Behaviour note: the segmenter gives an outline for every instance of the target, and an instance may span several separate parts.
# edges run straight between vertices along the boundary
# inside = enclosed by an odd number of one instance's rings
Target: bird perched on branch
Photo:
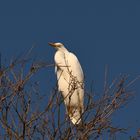
[[[81,116],[84,110],[84,78],[83,71],[79,62],[76,56],[72,53],[67,50],[62,43],[49,43],[49,45],[53,47],[57,50],[54,57],[55,63],[55,73],[57,74],[58,86],[58,90],[62,93],[64,100],[64,101],[66,108],[67,113],[70,119],[74,125],[79,124],[81,121]]]

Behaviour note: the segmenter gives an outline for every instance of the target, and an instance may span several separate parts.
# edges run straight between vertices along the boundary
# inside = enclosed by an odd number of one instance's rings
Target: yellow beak
[[[53,47],[58,47],[54,44],[56,43],[48,43],[49,45]]]

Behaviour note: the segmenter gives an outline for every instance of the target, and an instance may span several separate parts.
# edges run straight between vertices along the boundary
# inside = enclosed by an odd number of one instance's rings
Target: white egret
[[[58,90],[62,93],[64,100],[64,101],[68,115],[73,124],[79,124],[81,121],[81,116],[84,110],[84,78],[83,71],[79,62],[76,56],[72,53],[67,50],[62,43],[49,43],[50,46],[55,47],[57,51],[56,52],[54,57],[55,63],[55,71],[57,75],[58,85]]]

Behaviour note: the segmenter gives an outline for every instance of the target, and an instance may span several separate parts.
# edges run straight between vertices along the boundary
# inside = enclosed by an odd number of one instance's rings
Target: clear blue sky
[[[6,0],[4,1],[0,1],[0,50],[4,58],[8,60],[13,56],[16,56],[32,47],[35,43],[37,47],[35,48],[34,53],[39,59],[45,59],[48,61],[53,62],[53,56],[55,51],[47,45],[49,41],[57,42],[62,42],[71,51],[77,54],[85,73],[87,83],[87,87],[89,87],[93,79],[94,83],[94,86],[98,94],[102,91],[105,64],[108,64],[110,80],[114,78],[121,73],[129,74],[133,77],[140,75],[140,0],[105,1],[97,0],[69,0],[44,0],[40,1],[36,0],[26,0],[22,1],[16,0]],[[135,127],[140,126],[140,122],[135,120],[140,120],[140,113],[139,109],[140,103],[140,81],[138,81],[135,86],[136,92],[136,98],[126,107],[122,109],[116,117],[116,121],[118,124],[122,123],[126,126],[128,124]],[[40,75],[40,79],[44,84],[42,85],[44,90],[50,89],[55,85],[54,80],[54,72],[53,68],[49,68],[48,71],[44,71]]]

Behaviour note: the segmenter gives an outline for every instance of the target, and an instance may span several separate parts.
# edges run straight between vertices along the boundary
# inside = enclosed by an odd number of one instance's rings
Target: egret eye
[[[57,47],[59,48],[63,45],[59,45]]]

